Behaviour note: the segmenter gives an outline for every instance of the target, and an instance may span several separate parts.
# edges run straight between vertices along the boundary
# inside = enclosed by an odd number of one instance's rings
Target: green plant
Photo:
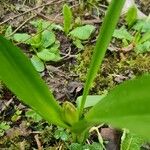
[[[11,127],[5,122],[1,122],[0,125],[0,137],[4,135],[5,131],[6,131]]]
[[[80,105],[76,108],[74,105],[69,102],[65,102],[62,108],[55,99],[50,91],[39,75],[34,69],[29,60],[23,54],[20,49],[16,47],[7,40],[0,36],[0,65],[1,67],[0,72],[0,76],[3,82],[7,85],[9,89],[17,95],[19,99],[23,101],[31,107],[45,119],[50,123],[66,128],[70,130],[72,134],[73,141],[81,143],[86,139],[88,132],[89,128],[95,125],[102,123],[107,123],[112,125],[118,128],[127,128],[136,133],[142,136],[146,139],[149,139],[150,129],[149,125],[150,121],[150,92],[150,75],[144,75],[135,79],[128,81],[120,85],[115,88],[103,98],[92,107],[89,111],[84,114],[84,109],[90,88],[100,66],[105,55],[107,48],[109,44],[114,30],[118,20],[122,8],[124,4],[125,0],[112,0],[103,23],[100,33],[97,40],[89,70],[88,72],[83,94]]]
[[[89,39],[91,35],[95,30],[95,27],[92,25],[85,25],[83,26],[77,27],[70,32],[69,35],[73,41],[73,43],[76,47],[80,49],[84,49],[84,45],[83,47],[82,42],[84,42],[84,41]]]
[[[135,5],[133,5],[133,6],[129,8],[126,14],[125,19],[129,27],[130,27],[136,22],[137,18],[137,9]]]
[[[76,26],[73,30],[72,27],[72,22],[73,18],[71,8],[67,5],[66,4],[63,6],[63,10],[64,24],[64,29],[63,29],[66,34],[72,39],[73,43],[76,47],[80,49],[84,49],[84,47],[82,43],[83,42],[86,40],[88,40],[93,32],[95,31],[95,27],[92,25],[85,25],[77,27]]]
[[[15,107],[16,110],[14,114],[11,118],[11,121],[15,122],[21,118],[21,115],[22,111],[16,108]]]
[[[71,9],[66,3],[63,7],[63,11],[64,21],[64,31],[67,35],[72,27],[71,23],[72,25],[72,20],[73,18]]]
[[[38,122],[42,120],[42,117],[34,111],[30,109],[30,110],[27,111],[25,115],[27,118],[31,118],[34,122]]]
[[[59,128],[55,131],[54,136],[56,139],[61,139],[63,141],[67,141],[69,139],[69,135],[67,131],[64,130],[64,128],[57,127]]]
[[[113,35],[113,37],[114,37],[121,40],[124,47],[124,49],[130,49],[128,50],[135,49],[133,50],[137,53],[142,53],[150,51],[150,27],[149,22],[150,24],[150,20],[149,16],[147,19],[140,20],[136,20],[136,8],[132,7],[134,8],[130,8],[129,11],[131,13],[130,16],[127,12],[127,16],[126,19],[127,23],[130,28],[130,32],[128,32],[124,25],[120,29],[116,29]],[[132,14],[132,19],[131,17]]]
[[[10,36],[12,34],[12,30],[11,26],[8,27],[5,33],[5,36],[8,37],[8,38],[20,43],[24,43],[29,45],[31,46],[31,50],[37,55],[32,55],[31,61],[32,63],[35,67],[37,71],[41,72],[45,69],[44,64],[44,62],[51,61],[59,61],[61,58],[59,52],[60,41],[56,40],[55,33],[54,35],[53,29],[59,28],[61,31],[61,27],[54,24],[49,24],[51,23],[42,20],[38,20],[36,21],[29,22],[37,29],[37,32],[34,34],[30,35],[26,33],[15,33],[14,35]]]

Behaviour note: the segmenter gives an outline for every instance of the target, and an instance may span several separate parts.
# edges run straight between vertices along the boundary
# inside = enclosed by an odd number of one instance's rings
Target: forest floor
[[[36,34],[38,29],[38,23],[53,24],[54,26],[53,32],[55,37],[55,43],[60,43],[57,49],[57,57],[49,61],[42,61],[44,68],[35,63],[36,68],[49,87],[61,105],[65,101],[70,101],[75,104],[78,96],[82,95],[84,82],[85,84],[86,75],[90,62],[93,49],[95,44],[99,29],[108,6],[108,4],[105,0],[89,2],[85,2],[85,6],[81,6],[78,1],[72,0],[68,0],[67,4],[71,7],[73,15],[72,30],[79,26],[90,25],[94,27],[95,29],[87,40],[80,41],[80,44],[75,44],[74,39],[67,35],[62,31],[63,25],[63,17],[62,13],[63,5],[67,2],[63,0],[12,0],[0,0],[0,33],[13,41],[15,45],[19,46],[30,59],[36,55],[35,52],[31,46],[20,40],[21,36],[17,37],[17,34],[24,33],[31,35]],[[95,131],[91,132],[87,141],[83,146],[74,143],[74,148],[70,146],[70,135],[67,130],[49,124],[36,113],[27,106],[18,100],[16,96],[12,94],[2,82],[0,82],[0,150],[33,150],[43,150],[41,149],[47,150],[84,149],[98,150],[97,146],[96,144],[99,143],[98,133]],[[121,16],[118,25],[116,32],[109,46],[100,70],[90,91],[92,95],[104,94],[108,92],[117,85],[123,82],[123,81],[131,79],[144,73],[150,72],[150,39],[141,45],[133,46],[132,40],[129,38],[134,38],[137,32],[138,32],[139,20],[136,20],[130,29],[125,20],[125,16]],[[99,132],[103,139],[106,150],[119,150],[120,148],[123,131],[121,130],[115,129],[109,125],[104,124],[97,127]],[[145,4],[143,1],[136,1],[139,8],[145,15],[149,15],[150,11],[150,3]],[[147,142],[140,145],[135,141],[139,149],[143,149],[148,150],[150,147]],[[149,25],[145,25],[146,30],[145,32],[150,31],[150,20]],[[147,20],[143,20],[144,24],[146,24]],[[87,146],[95,144],[96,146]],[[135,136],[131,134],[130,136]]]

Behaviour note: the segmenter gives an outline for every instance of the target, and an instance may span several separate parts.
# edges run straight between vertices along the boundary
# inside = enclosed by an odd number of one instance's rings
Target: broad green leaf
[[[120,29],[116,29],[113,34],[113,38],[114,37],[118,39],[122,39],[121,40],[125,39],[129,41],[132,41],[133,39],[133,37],[127,30],[123,25]]]
[[[133,5],[133,6],[129,8],[127,13],[125,19],[129,27],[131,27],[135,22],[137,18],[137,9],[135,5]]]
[[[61,108],[56,101],[48,88],[44,82],[40,77],[40,76],[34,68],[29,59],[22,53],[20,49],[16,47],[7,40],[1,36],[0,37],[0,78],[15,95],[21,100],[31,107],[50,123],[54,123],[54,124],[66,127],[67,125],[62,121],[61,116],[62,110]]]
[[[43,47],[46,48],[52,45],[55,41],[56,40],[55,35],[52,31],[46,30],[42,32],[42,36],[41,41]]]
[[[56,54],[52,52],[48,49],[43,49],[43,50],[37,53],[37,56],[41,59],[45,61],[55,61],[56,57]]]
[[[17,42],[25,43],[29,43],[30,41],[31,36],[26,33],[16,33],[15,35],[14,33],[13,39]]]
[[[128,81],[127,81],[113,89],[113,90],[89,111],[86,115],[86,120],[90,123],[107,123],[119,128],[126,128],[130,130],[132,132],[142,136],[146,138],[150,139],[150,91],[150,75],[142,75],[144,76]]]
[[[114,31],[118,20],[123,6],[125,2],[125,0],[112,0],[108,9],[102,25],[101,30],[99,33],[95,48],[94,47],[94,52],[92,57],[90,67],[88,71],[86,83],[85,82],[84,88],[82,100],[81,106],[79,110],[80,116],[82,115],[83,110],[86,99],[86,98],[91,87],[92,83],[96,76],[101,64],[106,52],[108,46],[110,42]]]
[[[93,25],[87,25],[79,27],[78,27],[71,31],[70,34],[72,37],[82,40],[86,40],[89,39],[90,35],[94,32],[95,28]]]
[[[121,138],[121,146],[120,144],[121,150],[141,150],[141,147],[144,141],[139,137],[137,135],[133,134],[127,130],[125,129]]]
[[[63,6],[63,10],[64,24],[64,31],[67,35],[68,34],[70,30],[72,25],[71,25],[73,17],[72,14],[71,8],[66,4]]]
[[[33,65],[38,72],[43,72],[45,68],[44,63],[35,55],[33,55],[31,59],[31,61]]]
[[[104,93],[103,95],[88,95],[85,103],[84,108],[86,108],[91,107],[95,105],[101,100],[103,100],[101,99],[105,97]],[[76,103],[78,107],[78,109],[81,105],[82,96],[81,96],[77,98]]]

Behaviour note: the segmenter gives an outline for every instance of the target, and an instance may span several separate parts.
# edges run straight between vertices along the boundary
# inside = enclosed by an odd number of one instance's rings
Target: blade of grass
[[[37,112],[45,119],[50,123],[53,123],[61,126],[66,127],[66,124],[62,121],[61,116],[62,112],[61,108],[56,101],[46,85],[35,70],[28,58],[22,53],[20,49],[16,47],[10,42],[1,36],[0,37],[0,78],[13,93],[20,99],[35,110]]]
[[[112,1],[109,7],[105,17],[101,28],[101,32],[99,34],[94,51],[94,52],[91,63],[87,76],[87,79],[84,88],[82,100],[81,105],[79,109],[79,111],[80,117],[81,117],[84,107],[85,102],[91,86],[94,79],[95,78],[99,68],[105,55],[105,53],[109,44],[111,40],[111,38],[117,23],[122,9],[125,2],[125,0],[112,0]]]

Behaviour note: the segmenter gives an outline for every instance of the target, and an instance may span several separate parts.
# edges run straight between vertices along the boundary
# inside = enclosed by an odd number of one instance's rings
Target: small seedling
[[[71,9],[68,5],[65,4],[63,7],[63,11],[64,21],[64,31],[67,35],[68,34],[72,27],[72,21],[73,17]]]
[[[6,131],[11,127],[5,122],[1,122],[0,125],[0,137],[2,137],[4,135],[5,131]]]
[[[92,25],[85,25],[77,27],[76,27],[73,29],[72,21],[73,19],[71,8],[67,5],[65,4],[63,8],[64,25],[64,32],[72,39],[73,43],[76,47],[80,49],[84,49],[84,47],[82,43],[90,38],[91,34],[95,31],[95,27]]]
[[[134,26],[132,26],[130,30],[132,31],[128,32],[126,28],[124,27],[126,26],[122,26],[120,29],[116,29],[114,32],[113,37],[114,37],[121,40],[124,48],[128,49],[128,47],[131,47],[132,50],[133,48],[136,53],[142,53],[150,51],[150,24],[149,26],[150,21],[148,17],[146,20],[137,20],[137,21]]]
[[[129,8],[126,14],[125,19],[127,23],[129,28],[132,27],[135,22],[136,22],[137,18],[137,9],[135,5],[133,5],[133,6]]]
[[[32,64],[35,66],[36,70],[40,72],[44,71],[45,67],[44,66],[44,62],[51,61],[59,61],[61,58],[59,52],[60,42],[57,40],[53,31],[53,29],[59,28],[61,31],[61,27],[54,24],[51,24],[47,22],[42,20],[37,20],[39,21],[32,21],[31,23],[37,30],[38,31],[34,34],[30,35],[26,33],[17,33],[12,36],[8,36],[12,34],[12,30],[11,26],[8,27],[6,31],[5,36],[17,42],[26,44],[31,46],[31,51],[35,51],[33,52],[37,55],[33,55],[31,59]]]
[[[30,109],[30,110],[27,111],[25,115],[27,118],[31,119],[35,122],[38,122],[42,120],[42,117],[34,111]]]
[[[57,127],[59,128],[55,131],[54,136],[56,139],[59,139],[63,141],[68,141],[69,137],[69,135],[67,131],[65,130],[64,129],[64,128]]]
[[[11,118],[12,121],[15,122],[21,118],[21,115],[22,111],[16,108],[16,112],[14,114]]]

